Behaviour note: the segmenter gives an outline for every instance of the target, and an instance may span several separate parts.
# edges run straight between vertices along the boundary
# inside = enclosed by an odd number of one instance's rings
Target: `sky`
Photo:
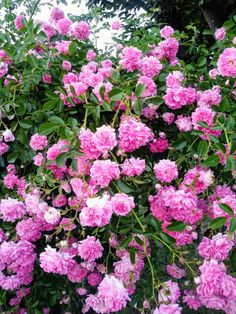
[[[67,14],[79,15],[88,13],[89,11],[86,5],[86,0],[79,0],[76,4],[72,4],[72,0],[67,0],[68,5],[60,4],[58,7],[64,11],[66,15]],[[98,39],[96,43],[98,49],[105,49],[106,43],[110,43],[111,44],[113,43],[112,38],[113,34],[111,30],[106,29],[102,29],[98,34]],[[39,20],[48,21],[50,16],[50,13],[52,6],[47,5],[43,5],[43,10],[35,15],[35,20]],[[25,7],[21,6],[17,10],[19,14],[23,12],[24,12],[24,8]],[[57,6],[55,0],[51,0],[50,3],[55,4],[53,5]],[[109,23],[112,20],[108,20]],[[99,26],[101,25],[96,25]]]

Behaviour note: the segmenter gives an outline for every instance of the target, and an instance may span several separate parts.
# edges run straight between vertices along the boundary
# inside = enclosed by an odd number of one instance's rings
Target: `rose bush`
[[[141,28],[128,40],[124,33],[113,39],[117,42],[115,53],[97,51],[88,37],[93,33],[88,22],[78,19],[70,20],[59,8],[53,8],[49,21],[36,23],[22,15],[15,18],[15,28],[1,34],[0,67],[1,85],[0,89],[1,101],[0,113],[1,133],[0,151],[2,171],[0,213],[0,261],[1,313],[136,313],[218,313],[234,314],[236,306],[235,252],[236,210],[235,178],[236,172],[235,154],[236,146],[235,124],[236,70],[236,44],[234,23],[229,21],[214,34],[217,40],[211,51],[199,46],[199,59],[188,64],[178,58],[178,48],[184,35],[168,26],[163,27]],[[119,27],[112,25],[114,32]]]

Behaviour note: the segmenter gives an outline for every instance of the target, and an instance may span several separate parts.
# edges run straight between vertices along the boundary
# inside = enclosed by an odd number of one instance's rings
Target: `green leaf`
[[[208,228],[212,229],[216,229],[221,227],[224,226],[227,220],[226,217],[219,217],[214,219],[209,223]]]
[[[142,103],[138,98],[135,102],[134,106],[134,110],[135,114],[140,115],[142,112]]]
[[[112,89],[109,93],[109,98],[113,101],[118,101],[122,99],[124,93],[123,92],[121,89],[115,87],[115,88]]]
[[[122,241],[119,247],[121,249],[123,249],[127,247],[132,240],[132,236],[128,236],[127,238]]]
[[[135,255],[137,250],[136,249],[132,247],[132,248],[129,249],[129,253],[131,262],[133,264],[135,264]]]
[[[220,158],[216,155],[212,155],[203,162],[202,161],[202,166],[205,167],[215,167],[219,164],[220,160]]]
[[[224,96],[219,105],[219,110],[222,112],[228,111],[226,110],[229,108],[230,104],[228,98],[225,96]]]
[[[234,213],[231,207],[228,205],[224,203],[220,203],[222,204],[219,204],[219,207],[223,210],[230,215],[234,215]]]
[[[136,86],[135,93],[136,97],[141,97],[146,88],[146,85],[144,84],[139,84]]]
[[[231,116],[229,116],[226,120],[225,124],[225,128],[228,130],[230,130],[234,128],[235,123],[235,119]]]
[[[59,125],[65,125],[65,122],[60,118],[56,116],[53,116],[48,119],[48,120],[54,124]]]
[[[162,229],[161,222],[157,220],[157,219],[152,216],[151,216],[149,221],[153,228],[157,231],[161,231]]]
[[[137,236],[135,236],[135,240],[139,245],[144,246],[144,242]]]
[[[207,59],[204,57],[200,57],[198,60],[198,66],[201,67],[205,66],[207,62]]]
[[[77,45],[75,41],[72,41],[70,45],[69,46],[69,50],[68,48],[69,55],[72,55],[76,53],[77,51]]]
[[[210,138],[212,142],[217,143],[219,143],[219,139],[216,137],[212,135],[209,135],[209,139]]]
[[[25,129],[30,129],[32,126],[32,121],[30,120],[25,120],[27,119],[23,120],[20,120],[19,123],[20,126]]]
[[[42,124],[39,128],[39,133],[44,135],[48,135],[52,133],[54,131],[59,128],[59,125],[56,125],[52,123],[46,123]]]
[[[176,242],[176,240],[168,234],[164,232],[160,232],[160,236],[165,243],[167,243],[172,244]]]
[[[230,231],[231,232],[235,232],[236,228],[236,217],[232,217],[230,224],[229,232]]]
[[[204,128],[209,128],[208,124],[207,123],[203,121],[199,121],[198,124],[199,125]]]
[[[198,155],[200,156],[204,156],[206,154],[208,146],[209,145],[208,142],[207,142],[203,140],[202,139],[199,143],[197,150]]]
[[[7,155],[7,159],[8,163],[14,163],[20,154],[19,152],[13,152]]]
[[[119,180],[118,179],[117,184],[119,188],[120,189],[125,193],[130,193],[134,191],[133,188],[132,188],[127,184],[121,180]]]
[[[167,226],[167,230],[172,231],[183,231],[185,229],[186,225],[186,224],[180,221],[176,221]]]
[[[67,160],[68,153],[67,152],[60,154],[56,159],[56,163],[58,167],[60,167],[64,166],[65,162],[66,158]]]

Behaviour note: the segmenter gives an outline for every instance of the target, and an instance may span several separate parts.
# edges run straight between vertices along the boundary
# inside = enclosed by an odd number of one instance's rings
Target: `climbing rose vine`
[[[68,18],[60,8],[53,8],[48,22],[34,22],[23,15],[16,16],[9,30],[0,35],[0,164],[1,168],[0,233],[0,313],[142,313],[165,314],[194,313],[236,313],[236,287],[235,268],[236,196],[235,192],[236,162],[235,108],[236,92],[236,44],[234,23],[229,21],[215,33],[216,42],[211,50],[199,46],[199,58],[189,63],[181,59],[178,54],[183,35],[169,26],[140,29],[135,36],[127,39],[118,20],[110,24],[114,35],[113,51],[99,51],[91,41],[94,34],[90,21],[75,17]],[[115,35],[119,29],[120,37]]]

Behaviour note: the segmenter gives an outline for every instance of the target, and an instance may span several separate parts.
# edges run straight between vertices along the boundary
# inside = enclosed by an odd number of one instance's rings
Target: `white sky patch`
[[[53,6],[54,6],[58,7],[63,10],[65,14],[66,15],[73,14],[71,15],[79,16],[88,13],[89,11],[86,5],[86,1],[85,0],[81,0],[76,3],[78,4],[74,4],[73,5],[72,0],[67,1],[68,3],[67,5],[61,4],[58,6],[56,5],[56,1],[55,0],[50,3],[54,5],[52,6],[45,4],[42,7],[41,11],[37,13],[34,17],[34,20],[38,20],[46,22],[49,21],[50,16],[50,12]],[[105,50],[107,44],[111,45],[115,44],[111,37],[115,34],[118,36],[119,32],[115,32],[110,29],[107,29],[103,28],[105,29],[100,29],[98,33],[96,35],[97,39],[95,42],[93,34],[90,38],[98,49]],[[94,29],[94,27],[100,28],[102,27],[102,23],[100,22],[98,23],[94,23],[90,25],[91,29]],[[25,9],[24,10],[24,6],[21,5],[17,10],[17,14],[24,13]],[[107,19],[106,22],[110,23],[110,22],[114,20],[115,19]]]

